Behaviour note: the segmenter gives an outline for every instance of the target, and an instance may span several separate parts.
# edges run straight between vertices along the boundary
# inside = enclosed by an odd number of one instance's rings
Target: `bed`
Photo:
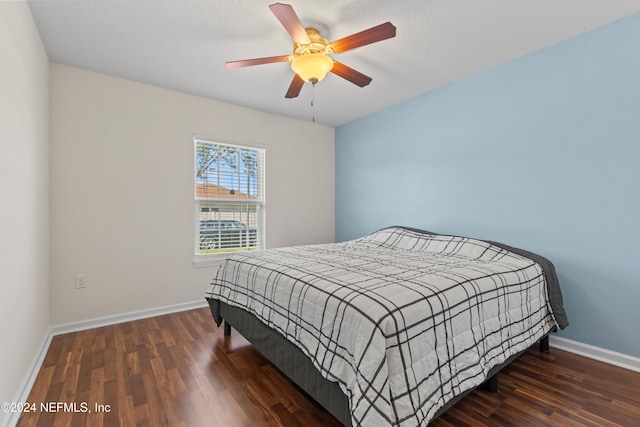
[[[380,230],[362,238],[341,243],[303,246],[233,254],[221,265],[205,294],[216,324],[231,325],[298,385],[347,426],[406,426],[425,425],[470,391],[487,381],[494,387],[497,372],[533,344],[545,340],[550,332],[568,325],[557,278],[552,262],[536,254],[497,243],[395,226]]]

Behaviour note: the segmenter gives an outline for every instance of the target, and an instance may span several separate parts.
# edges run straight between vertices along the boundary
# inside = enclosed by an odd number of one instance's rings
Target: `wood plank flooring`
[[[74,333],[54,337],[28,400],[36,405],[35,411],[23,413],[18,423],[20,427],[35,426],[286,426],[324,427],[341,426],[338,422],[289,381],[234,330],[231,337],[224,337],[222,328],[215,327],[208,307]],[[552,348],[549,353],[542,353],[534,346],[499,375],[499,392],[495,395],[477,389],[430,425],[437,426],[640,426],[640,374]],[[41,404],[50,405],[42,411]]]

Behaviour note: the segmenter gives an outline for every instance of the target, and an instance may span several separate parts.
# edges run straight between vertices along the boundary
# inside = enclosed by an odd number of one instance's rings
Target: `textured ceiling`
[[[317,123],[337,126],[570,37],[640,11],[640,0],[335,0],[331,1],[289,0],[305,26],[315,26],[328,40],[334,40],[387,21],[397,26],[397,37],[334,56],[337,60],[373,78],[369,86],[360,88],[331,73],[314,88],[306,83],[298,99],[284,99],[293,75],[288,63],[277,63],[239,69],[225,69],[225,61],[291,54],[292,43],[287,33],[267,7],[272,1],[240,0],[38,0],[29,4],[51,61],[308,121],[314,116]]]

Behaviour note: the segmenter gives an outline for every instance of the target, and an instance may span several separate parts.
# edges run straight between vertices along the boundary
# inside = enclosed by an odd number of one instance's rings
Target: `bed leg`
[[[547,335],[541,339],[540,342],[540,351],[543,352],[549,352],[549,335]]]
[[[494,394],[498,392],[498,375],[497,373],[488,379],[483,383],[483,387],[486,391],[490,393],[494,393]]]
[[[231,326],[225,319],[224,324],[224,336],[230,336],[231,334]]]

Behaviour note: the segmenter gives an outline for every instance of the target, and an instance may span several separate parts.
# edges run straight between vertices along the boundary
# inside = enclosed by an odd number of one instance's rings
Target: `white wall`
[[[215,268],[193,268],[193,134],[206,135],[219,142],[263,145],[266,149],[267,171],[267,247],[334,242],[334,128],[286,118],[53,63],[51,69],[51,323],[58,324],[193,301],[202,299]],[[74,289],[75,274],[87,274],[87,289]]]
[[[0,312],[1,316],[0,331],[2,342],[0,349],[0,402],[11,402],[49,326],[49,187],[48,98],[49,62],[26,2],[0,2]],[[5,414],[0,412],[0,425]]]

